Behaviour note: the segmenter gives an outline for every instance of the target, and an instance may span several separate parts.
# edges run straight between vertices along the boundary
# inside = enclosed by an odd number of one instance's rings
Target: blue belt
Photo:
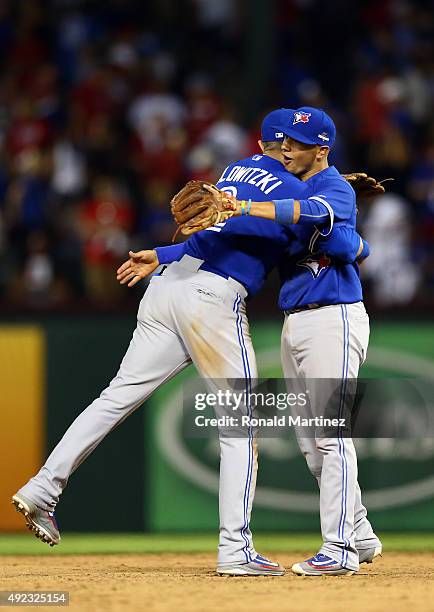
[[[320,308],[325,305],[315,303],[311,303],[297,308],[289,309],[284,311],[285,315],[295,314],[296,313],[308,310],[312,310]]]
[[[230,278],[228,277],[230,276],[221,271],[212,267],[213,266],[208,265],[206,261],[200,266],[200,270],[210,272],[226,279]]]

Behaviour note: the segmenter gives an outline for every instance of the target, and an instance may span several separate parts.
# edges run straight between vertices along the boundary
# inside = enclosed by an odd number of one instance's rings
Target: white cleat
[[[373,562],[375,558],[382,555],[382,546],[381,543],[378,547],[360,550],[358,551],[359,555],[359,564],[365,563],[369,564]]]
[[[270,561],[270,560],[258,554],[252,561],[244,563],[236,563],[225,565],[219,565],[217,568],[217,574],[224,576],[281,576],[285,574],[285,568],[278,563]]]
[[[36,537],[42,541],[52,546],[59,544],[61,538],[55,517],[53,512],[47,511],[38,507],[30,500],[18,492],[12,498],[12,503],[15,507],[17,511],[21,513],[25,518],[28,529],[33,532]]]
[[[318,553],[317,555],[303,562],[294,564],[291,569],[296,574],[306,576],[322,576],[326,575],[339,576],[349,576],[354,574],[356,570],[352,570],[345,568],[328,556],[321,553]]]

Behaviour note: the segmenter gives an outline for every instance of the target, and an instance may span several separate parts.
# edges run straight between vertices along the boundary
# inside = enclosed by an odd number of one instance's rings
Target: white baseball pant
[[[199,270],[202,261],[185,255],[181,261],[172,263],[161,276],[154,276],[139,305],[136,329],[118,372],[109,385],[73,422],[38,473],[20,491],[37,505],[53,511],[70,476],[111,430],[117,426],[143,403],[155,390],[182,370],[192,362],[211,390],[215,391],[216,381],[227,379],[244,379],[247,392],[252,380],[257,378],[257,369],[245,307],[246,290],[237,281]],[[256,483],[257,463],[256,444],[253,435],[241,438],[220,438],[220,484],[219,497],[220,531],[218,558],[219,565],[250,561],[256,556],[249,524]]]
[[[360,368],[366,357],[369,339],[369,320],[363,302],[350,304],[332,305],[286,315],[282,333],[281,354],[284,375],[292,389],[296,379],[313,381],[319,379],[339,380],[344,384],[349,381],[355,382]],[[357,459],[353,441],[348,437],[304,437],[298,429],[297,438],[310,470],[317,479],[320,489],[320,509],[323,544],[321,551],[349,569],[357,570],[359,566],[357,550],[378,546],[379,542],[367,518],[367,512],[362,503],[360,489],[357,479]],[[328,382],[312,386],[315,395],[310,397],[310,403],[314,416],[325,416],[327,395],[324,391]]]

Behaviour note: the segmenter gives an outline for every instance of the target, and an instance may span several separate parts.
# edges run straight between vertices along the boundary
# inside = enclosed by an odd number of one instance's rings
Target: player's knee
[[[305,456],[308,467],[310,471],[315,478],[319,478],[321,476],[322,466],[322,457],[318,457],[318,456],[310,453],[306,453]]]
[[[316,449],[322,456],[329,453],[334,451],[339,450],[339,443],[337,438],[315,438],[316,445]]]

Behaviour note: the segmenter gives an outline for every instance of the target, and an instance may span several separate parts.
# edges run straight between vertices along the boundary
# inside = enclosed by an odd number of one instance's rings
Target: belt
[[[203,271],[211,273],[224,279],[240,294],[242,298],[247,298],[248,293],[244,285],[235,279],[223,273],[208,266],[205,261],[185,254],[180,260],[172,263],[167,268],[163,269],[161,274],[170,270],[170,267],[176,265],[183,269],[193,272]]]
[[[210,272],[212,273],[222,277],[226,279],[227,281],[230,277],[230,276],[208,265],[205,260],[205,262],[200,266],[199,270]]]
[[[304,311],[317,309],[322,307],[324,305],[316,303],[312,303],[299,307],[300,308],[289,309],[284,311],[285,315],[295,314],[296,313]]]

